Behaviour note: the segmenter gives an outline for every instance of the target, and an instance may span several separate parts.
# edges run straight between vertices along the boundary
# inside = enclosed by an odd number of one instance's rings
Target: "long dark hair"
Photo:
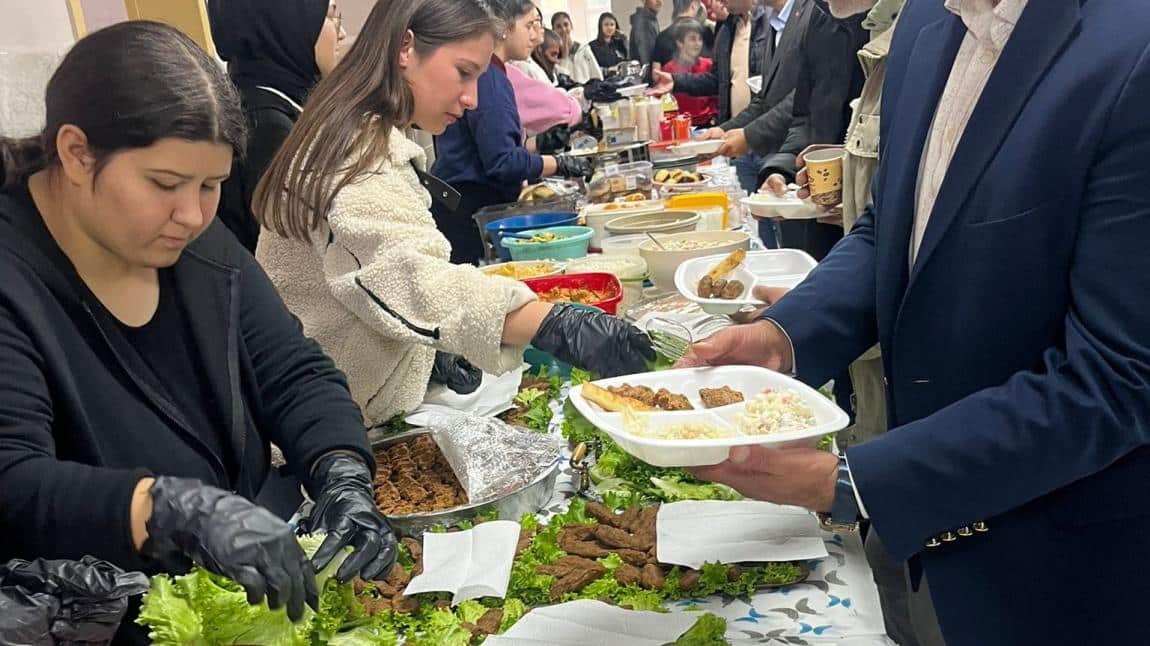
[[[406,127],[414,112],[414,97],[399,68],[399,57],[407,31],[414,33],[414,50],[421,56],[429,56],[442,45],[500,31],[485,0],[378,0],[353,46],[331,74],[320,81],[309,97],[305,109],[256,188],[251,209],[262,226],[282,236],[304,241],[324,221],[338,192],[374,168],[387,153],[388,137],[394,127]]]
[[[236,156],[242,156],[246,143],[246,122],[238,94],[221,67],[187,36],[172,27],[149,21],[128,21],[96,31],[78,41],[60,63],[48,83],[45,95],[46,125],[38,135],[23,139],[0,139],[0,182],[6,188],[25,180],[29,175],[59,163],[56,137],[62,125],[74,125],[85,133],[95,164],[95,178],[113,155],[124,150],[148,147],[164,137],[228,144]]]
[[[610,45],[613,41],[604,39],[602,26],[604,21],[608,18],[615,22],[616,26],[615,34],[611,39],[625,46],[626,40],[626,36],[622,34],[621,28],[621,24],[615,16],[615,15],[609,12],[605,12],[600,15],[597,22],[597,35],[596,40],[602,43]]]
[[[563,43],[557,33],[549,29],[545,29],[543,42],[532,51],[532,57],[535,61],[545,72],[550,80],[554,81],[556,76],[555,65],[548,60],[545,54],[546,49],[552,45],[557,45],[560,49],[560,55],[562,56]]]

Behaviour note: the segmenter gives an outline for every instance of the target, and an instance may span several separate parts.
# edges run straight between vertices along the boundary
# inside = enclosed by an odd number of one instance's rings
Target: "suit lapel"
[[[1079,0],[1034,0],[1023,13],[998,61],[976,106],[947,171],[923,238],[911,277],[912,284],[961,210],[967,198],[998,151],[1007,133],[1046,71],[1075,31],[1080,17]]]
[[[951,64],[957,53],[966,30],[962,20],[940,8],[945,17],[921,28],[912,48],[904,75],[896,88],[889,76],[883,95],[884,123],[899,122],[897,127],[885,128],[881,157],[886,161],[884,174],[889,174],[881,189],[879,236],[885,251],[878,257],[880,275],[896,279],[879,283],[890,288],[880,290],[880,311],[894,312],[904,295],[908,277],[909,238],[913,223],[917,177],[924,145],[937,106],[949,75]]]
[[[780,37],[779,43],[775,47],[773,37],[768,36],[767,51],[771,52],[767,64],[762,71],[763,79],[762,87],[764,92],[770,87],[782,63],[797,50],[809,22],[810,13],[813,9],[808,1],[802,0],[796,0],[795,4]]]

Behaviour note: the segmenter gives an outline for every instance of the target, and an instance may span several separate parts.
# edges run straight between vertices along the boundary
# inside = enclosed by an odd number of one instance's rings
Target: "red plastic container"
[[[609,296],[605,299],[597,302],[582,303],[600,309],[614,316],[617,312],[617,308],[623,297],[622,285],[614,274],[605,273],[584,273],[527,279],[522,282],[537,294],[541,295],[555,288],[584,288],[600,292],[604,292]]]

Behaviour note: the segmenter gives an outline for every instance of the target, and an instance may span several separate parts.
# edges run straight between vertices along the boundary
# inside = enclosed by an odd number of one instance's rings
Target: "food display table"
[[[736,645],[750,644],[807,645],[842,644],[852,646],[885,646],[895,644],[886,637],[876,586],[858,534],[835,534],[823,532],[829,558],[810,562],[811,574],[806,581],[792,586],[760,592],[748,598],[731,599],[717,596],[683,600],[666,607],[672,612],[709,612],[728,620],[727,640]],[[542,519],[564,511],[577,493],[578,477],[570,465],[571,450],[565,450],[553,498],[538,516]],[[562,424],[562,410],[558,409],[552,423],[556,429]]]

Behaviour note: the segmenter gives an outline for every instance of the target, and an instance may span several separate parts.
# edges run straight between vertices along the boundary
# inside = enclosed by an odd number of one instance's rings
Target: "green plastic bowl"
[[[585,257],[588,252],[589,245],[593,232],[592,228],[580,226],[561,226],[525,231],[520,235],[531,236],[537,234],[554,234],[562,238],[551,242],[536,243],[516,238],[503,237],[501,243],[510,252],[511,258],[515,261],[538,260],[566,260]]]

